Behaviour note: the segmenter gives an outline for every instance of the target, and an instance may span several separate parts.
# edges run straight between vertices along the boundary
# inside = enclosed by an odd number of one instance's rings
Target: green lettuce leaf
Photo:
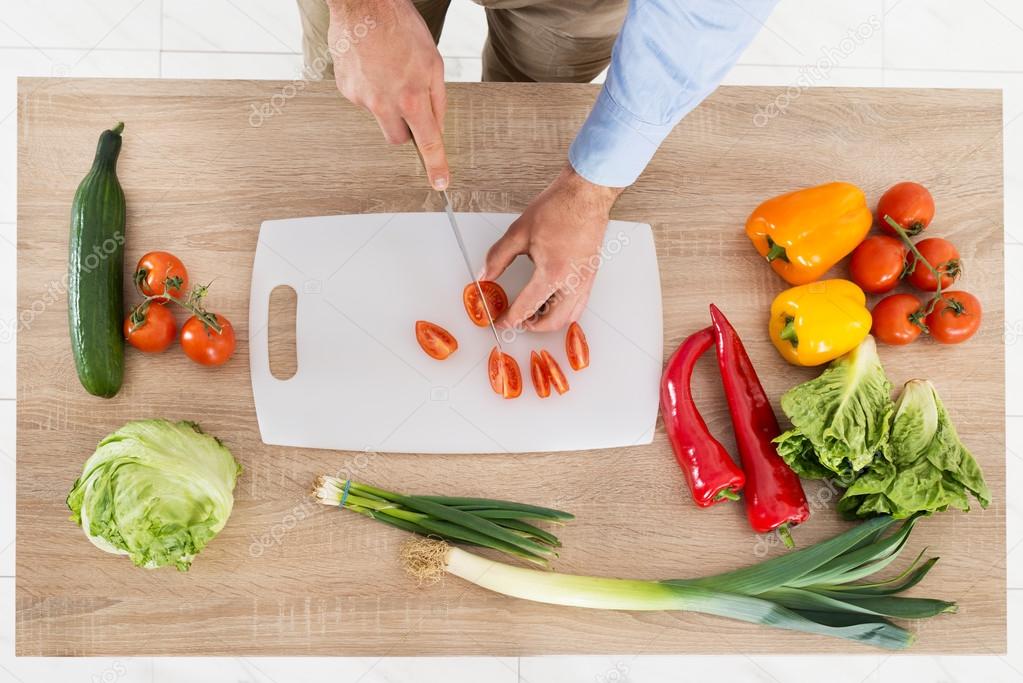
[[[911,380],[905,386],[897,404],[887,458],[876,458],[868,469],[853,482],[839,502],[839,511],[850,517],[881,513],[903,518],[918,512],[942,511],[951,507],[965,511],[970,510],[969,495],[974,496],[984,508],[990,504],[991,496],[979,467],[973,457],[961,442],[948,414],[933,385],[927,380]]]
[[[856,349],[832,362],[822,374],[791,389],[782,396],[781,407],[794,427],[776,438],[779,455],[798,473],[809,478],[837,477],[843,481],[851,481],[859,471],[868,466],[887,443],[894,407],[890,394],[891,386],[881,365],[873,338],[869,334]]]
[[[225,525],[233,508],[233,490],[241,468],[221,441],[202,433],[195,423],[146,420],[131,422],[102,440],[94,453],[85,463],[82,475],[75,483],[67,499],[73,520],[80,525],[92,543],[107,552],[128,555],[137,566],[149,568],[172,565],[183,571],[188,569],[193,559]]]

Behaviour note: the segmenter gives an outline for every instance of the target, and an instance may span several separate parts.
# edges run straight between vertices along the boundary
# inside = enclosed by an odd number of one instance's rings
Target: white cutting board
[[[503,348],[518,360],[524,381],[522,397],[508,401],[491,392],[486,361],[495,342],[489,329],[474,326],[464,312],[461,293],[470,279],[444,212],[346,215],[266,221],[262,224],[253,267],[249,319],[252,386],[261,438],[267,444],[350,450],[423,453],[537,452],[604,448],[650,443],[657,415],[663,340],[660,283],[650,225],[612,220],[605,236],[604,259],[586,310],[579,321],[590,343],[591,366],[580,372],[571,371],[564,352],[564,333],[503,333]],[[297,374],[283,381],[273,377],[269,369],[267,329],[269,296],[281,284],[297,291]],[[501,236],[517,214],[458,213],[459,222],[474,269],[479,270],[487,249]],[[529,376],[529,351],[548,348],[567,374],[571,391],[542,400],[535,395]],[[422,318],[447,328],[458,339],[459,349],[443,362],[428,357],[415,342],[414,323]],[[511,299],[521,290],[533,270],[527,257],[519,257],[499,280]]]

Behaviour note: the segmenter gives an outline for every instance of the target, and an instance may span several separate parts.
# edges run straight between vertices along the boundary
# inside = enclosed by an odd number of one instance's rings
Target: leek
[[[554,509],[502,500],[400,494],[350,480],[321,475],[316,481],[313,492],[319,503],[344,508],[412,533],[493,549],[524,561],[547,568],[550,560],[557,557],[555,549],[561,545],[555,535],[524,520],[561,523],[575,518],[569,513]]]
[[[885,531],[895,522],[891,517],[875,517],[831,539],[743,569],[705,578],[658,581],[618,579],[561,574],[513,566],[488,559],[427,537],[411,540],[402,547],[402,560],[407,571],[424,583],[438,580],[446,573],[504,595],[543,603],[596,609],[693,611],[801,632],[831,636],[888,649],[905,649],[915,641],[915,634],[890,622],[887,618],[922,619],[957,610],[955,603],[931,599],[896,596],[919,582],[934,565],[937,557],[920,564],[923,553],[904,571],[892,579],[870,583],[852,583],[869,576],[893,562],[902,551],[918,517],[907,519],[897,531],[884,538]]]

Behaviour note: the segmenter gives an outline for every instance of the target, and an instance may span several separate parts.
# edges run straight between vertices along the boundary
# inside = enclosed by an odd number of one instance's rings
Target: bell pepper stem
[[[790,531],[788,522],[787,522],[776,528],[776,530],[784,545],[790,549],[796,547]]]
[[[771,238],[767,238],[769,249],[765,257],[768,262],[772,262],[777,259],[780,259],[786,262],[789,260],[787,256],[786,249],[772,240]]]
[[[737,501],[739,497],[738,493],[734,490],[730,488],[725,488],[718,491],[714,499],[718,501],[724,500]]]
[[[798,338],[794,324],[794,317],[790,316],[786,316],[784,326],[779,334],[780,339],[789,341],[794,348],[798,348]]]

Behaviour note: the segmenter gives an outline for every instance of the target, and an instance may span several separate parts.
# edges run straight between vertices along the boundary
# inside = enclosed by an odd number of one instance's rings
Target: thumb
[[[481,280],[496,280],[514,260],[517,256],[527,252],[528,240],[525,231],[515,229],[514,223],[508,230],[489,250],[486,256],[484,267],[480,275]]]

